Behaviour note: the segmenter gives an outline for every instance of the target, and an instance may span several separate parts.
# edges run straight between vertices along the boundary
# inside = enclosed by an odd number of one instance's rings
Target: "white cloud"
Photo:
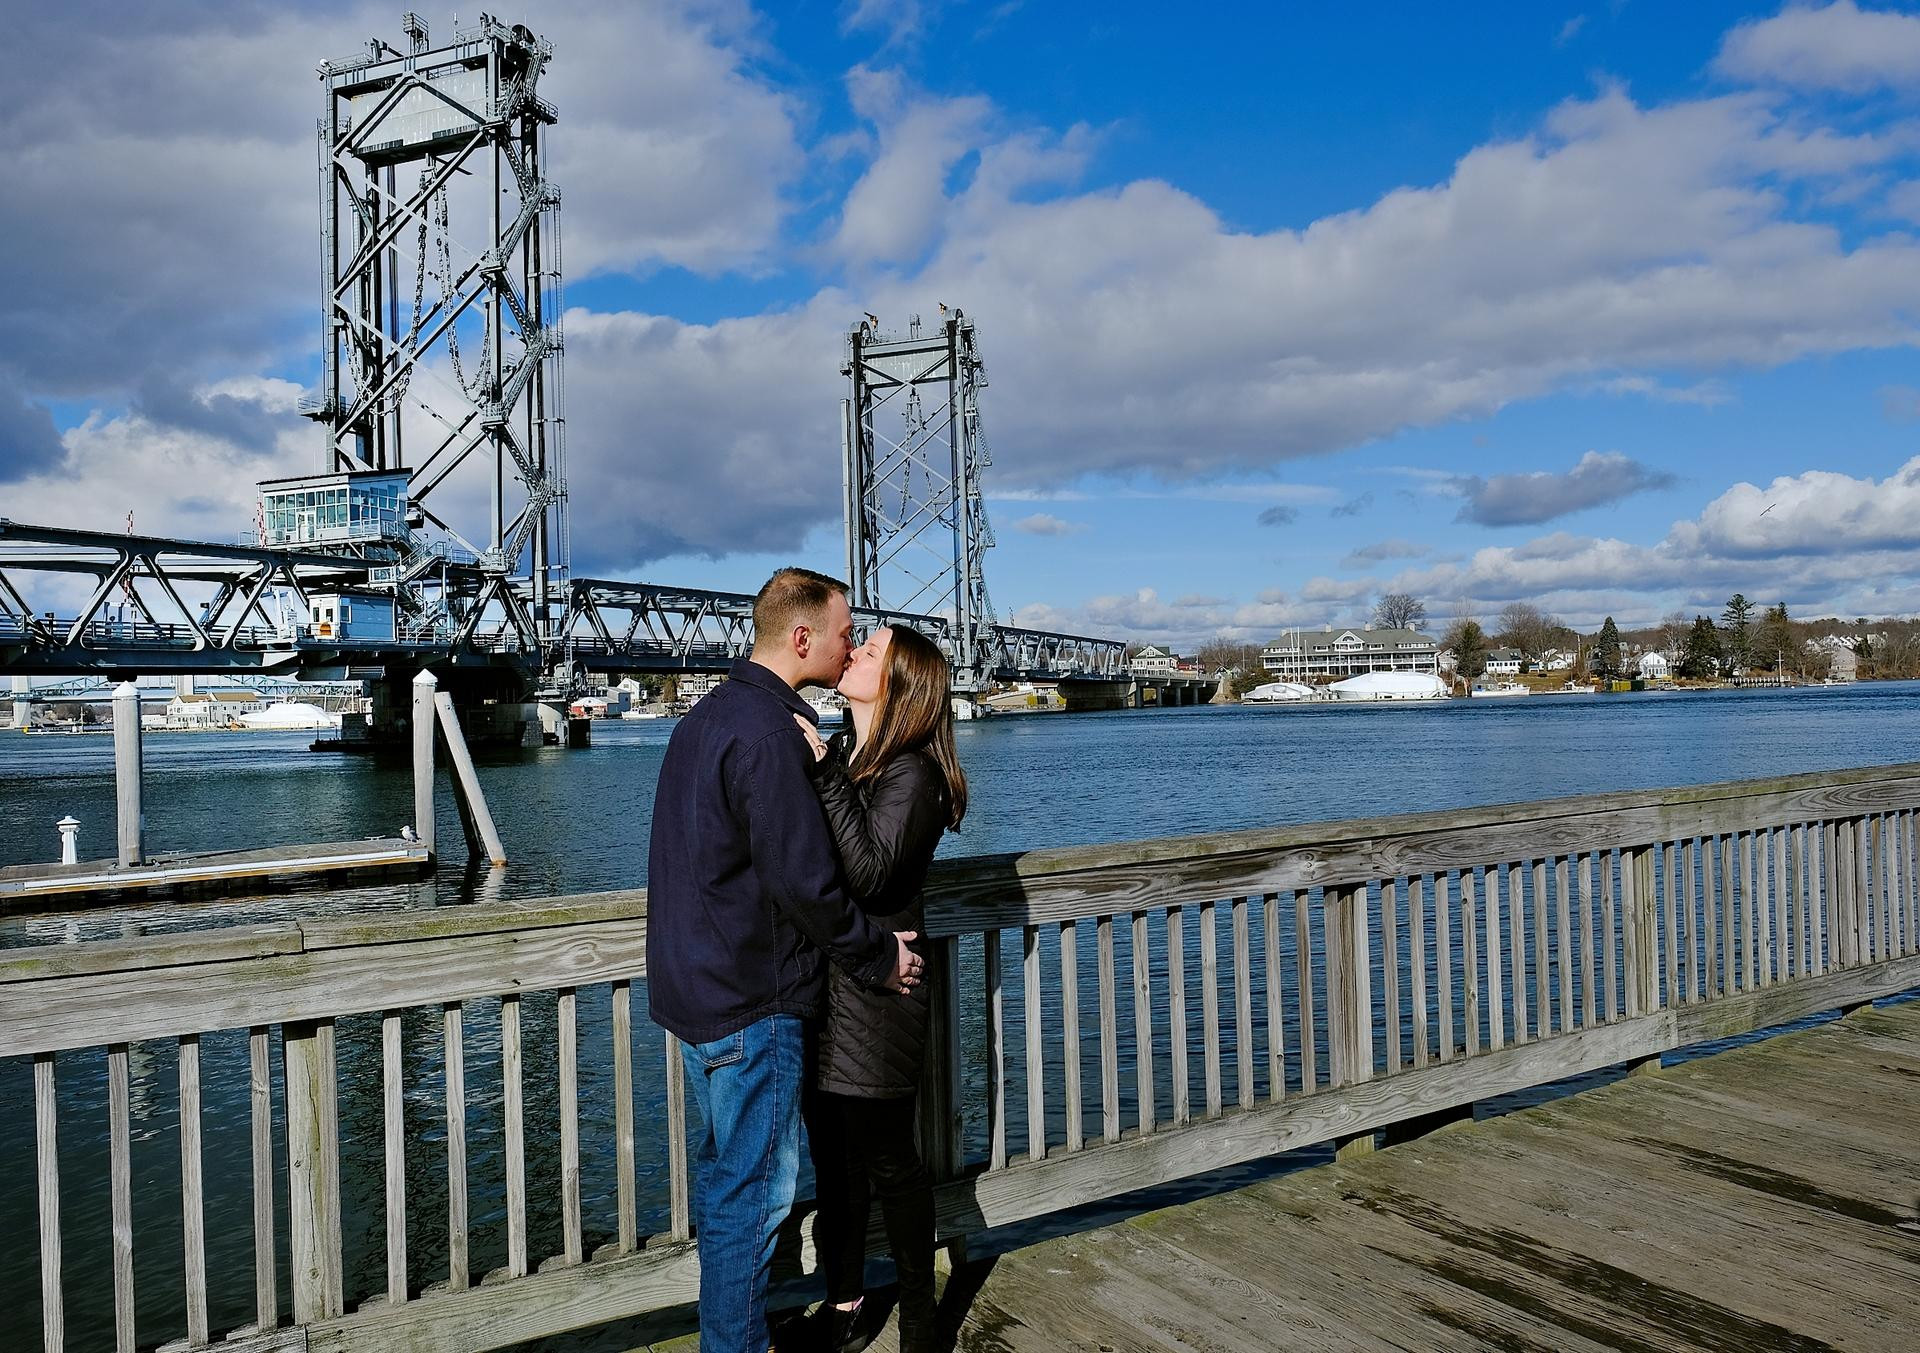
[[[1771,18],[1741,23],[1726,36],[1714,66],[1727,77],[1805,88],[1860,93],[1883,87],[1909,87],[1920,75],[1920,18],[1895,11],[1859,8],[1852,0],[1839,0],[1821,7],[1795,3]]]
[[[1012,529],[1029,535],[1057,537],[1077,534],[1089,528],[1083,523],[1071,522],[1050,514],[1037,513],[1015,520],[1012,524]]]

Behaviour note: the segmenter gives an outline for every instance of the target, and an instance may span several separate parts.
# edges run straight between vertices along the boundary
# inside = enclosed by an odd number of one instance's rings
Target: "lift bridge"
[[[559,115],[539,91],[553,48],[526,28],[487,16],[436,48],[418,15],[404,15],[400,47],[375,39],[363,51],[319,66],[324,101],[317,131],[323,269],[321,387],[301,408],[324,434],[320,473],[262,482],[253,533],[216,542],[123,534],[0,520],[0,672],[17,678],[259,672],[299,680],[365,679],[394,689],[426,666],[472,705],[568,694],[599,673],[720,671],[753,646],[750,595],[570,575],[562,379],[560,193],[545,175],[546,141]],[[971,320],[940,305],[938,322],[884,334],[870,315],[847,335],[841,443],[846,557],[857,627],[907,624],[932,636],[953,661],[956,691],[976,694],[1009,679],[1110,683],[1126,679],[1122,642],[1000,624],[988,597],[983,555],[992,543],[980,478],[990,463],[978,398],[987,381]]]

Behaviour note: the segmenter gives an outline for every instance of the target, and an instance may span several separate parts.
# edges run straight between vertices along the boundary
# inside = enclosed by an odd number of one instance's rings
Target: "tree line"
[[[1861,678],[1920,678],[1920,620],[1796,620],[1783,602],[1762,608],[1736,591],[1717,618],[1674,610],[1652,627],[1622,630],[1610,615],[1593,635],[1581,633],[1531,602],[1517,601],[1504,606],[1491,628],[1466,611],[1451,620],[1437,642],[1453,655],[1456,675],[1471,681],[1484,675],[1491,653],[1504,646],[1520,653],[1523,670],[1537,669],[1555,652],[1569,655],[1569,677],[1611,679],[1637,674],[1637,656],[1651,651],[1664,655],[1675,677],[1699,680],[1765,674],[1816,680],[1829,674],[1834,650],[1815,641],[1833,637],[1854,656]],[[1221,636],[1202,644],[1197,656],[1205,671],[1226,671],[1234,695],[1268,680],[1261,661],[1261,645]],[[1411,594],[1390,591],[1378,597],[1369,622],[1376,628],[1421,629],[1428,621],[1427,605]]]

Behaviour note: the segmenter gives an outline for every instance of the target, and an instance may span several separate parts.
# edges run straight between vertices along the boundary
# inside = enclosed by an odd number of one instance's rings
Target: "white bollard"
[[[77,835],[80,825],[78,821],[69,815],[61,819],[56,825],[61,835],[61,864],[66,865],[77,864]]]
[[[423,670],[412,681],[411,730],[413,745],[414,804],[414,829],[419,841],[430,854],[436,852],[435,757],[435,697],[438,679],[429,671]]]

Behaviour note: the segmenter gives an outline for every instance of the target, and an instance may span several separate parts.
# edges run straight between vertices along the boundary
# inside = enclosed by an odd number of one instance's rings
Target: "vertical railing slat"
[[[1732,833],[1723,833],[1716,839],[1715,862],[1715,897],[1720,907],[1720,993],[1726,997],[1733,992],[1740,975],[1740,952],[1736,922],[1736,899],[1739,895],[1734,886],[1734,857],[1732,853]]]
[[[611,1003],[616,1179],[616,1243],[619,1254],[633,1253],[638,1247],[636,1149],[634,1106],[631,981],[618,981],[612,984]]]
[[[1581,935],[1581,1010],[1583,1027],[1593,1028],[1598,1018],[1596,989],[1597,973],[1596,902],[1594,894],[1594,876],[1600,856],[1596,854],[1576,856],[1575,861],[1579,876],[1580,929]]]
[[[1027,1117],[1027,1153],[1030,1160],[1042,1160],[1046,1154],[1045,1070],[1043,1036],[1041,956],[1038,925],[1027,925],[1022,928],[1023,1021]]]
[[[1532,865],[1532,906],[1534,972],[1533,976],[1534,1006],[1537,1037],[1544,1038],[1552,1033],[1552,997],[1550,983],[1549,921],[1547,887],[1547,865],[1545,859],[1536,859]]]
[[[1007,1162],[1004,1009],[1004,996],[1001,970],[1000,933],[996,928],[984,932],[983,963],[983,980],[988,999],[989,1021],[989,1101],[989,1169],[1003,1169]]]
[[[1354,1085],[1371,1079],[1374,1071],[1373,1029],[1370,972],[1370,943],[1366,884],[1329,887],[1324,895],[1323,914],[1327,976],[1326,994],[1331,1085]]]
[[[689,1160],[686,1096],[686,1066],[684,1050],[676,1036],[666,1034],[664,1042],[670,1237],[677,1241],[684,1241],[692,1236],[692,1183]]]
[[[1310,1093],[1316,1088],[1318,1077],[1318,1041],[1316,1025],[1311,950],[1311,918],[1308,889],[1295,891],[1296,965],[1299,996],[1299,1037],[1301,1064],[1301,1084],[1303,1092]]]
[[[1570,873],[1568,857],[1560,856],[1554,859],[1553,887],[1555,908],[1558,979],[1559,1032],[1570,1032],[1574,1024],[1574,1010],[1571,920],[1573,914],[1569,896]]]
[[[561,1211],[563,1256],[568,1265],[584,1262],[582,1219],[578,1076],[577,991],[567,987],[558,992],[556,1011],[560,1152]]]
[[[1418,875],[1408,878],[1408,909],[1410,999],[1412,1014],[1413,1065],[1417,1068],[1427,1066],[1430,1060],[1429,1043],[1430,1034],[1427,1009],[1426,954],[1425,936],[1429,880]]]
[[[1153,1045],[1152,996],[1150,977],[1150,950],[1147,912],[1137,911],[1132,914],[1132,979],[1135,1040],[1136,1117],[1142,1136],[1154,1130],[1156,1117]]]
[[[470,1282],[464,1057],[464,1006],[457,1001],[443,1005],[443,1029],[447,1164],[449,1253],[449,1285],[453,1291],[465,1290]]]
[[[1619,868],[1611,851],[1599,852],[1602,911],[1602,995],[1603,1019],[1613,1022],[1619,1015],[1619,975],[1618,968],[1619,934],[1617,893]]]
[[[1503,941],[1501,918],[1501,869],[1493,865],[1475,879],[1483,910],[1481,931],[1485,960],[1487,1043],[1489,1050],[1497,1051],[1504,1047],[1506,1040]]]
[[[1523,864],[1511,863],[1506,870],[1506,885],[1508,917],[1507,955],[1513,1014],[1513,1043],[1523,1044],[1529,1041],[1529,1005],[1526,966],[1525,903],[1525,881]]]
[[[1277,894],[1264,894],[1263,899],[1263,918],[1264,982],[1268,1051],[1269,1101],[1279,1101],[1285,1098],[1284,987],[1280,955],[1279,930],[1280,921],[1279,898]]]
[[[1460,870],[1460,914],[1462,941],[1462,959],[1463,1011],[1466,1028],[1466,1054],[1472,1057],[1480,1052],[1482,1043],[1480,1019],[1481,1008],[1478,934],[1479,930],[1477,897],[1479,879],[1475,868],[1470,867]]]
[[[1779,833],[1769,828],[1755,831],[1755,874],[1759,885],[1760,917],[1757,980],[1761,986],[1770,986],[1775,980],[1775,939],[1777,903],[1780,879],[1772,867]]]
[[[1218,947],[1214,901],[1208,900],[1201,903],[1199,911],[1205,1104],[1207,1118],[1217,1117],[1222,1109],[1222,1089],[1219,1006]]]
[[[936,941],[940,958],[938,979],[941,986],[935,997],[944,1005],[944,1023],[947,1033],[942,1050],[944,1058],[944,1156],[951,1174],[957,1176],[966,1166],[963,1090],[965,1084],[966,1044],[962,1034],[963,997],[960,985],[960,936],[947,936]]]
[[[1676,1008],[1681,1002],[1678,910],[1679,888],[1679,842],[1670,841],[1663,844],[1661,851],[1663,869],[1665,974],[1664,989],[1665,1004]]]
[[[506,1201],[507,1223],[507,1271],[510,1277],[524,1277],[529,1270],[526,1185],[526,1167],[521,996],[514,994],[501,996],[500,1006]]]
[[[1169,1073],[1172,1093],[1171,1110],[1173,1124],[1184,1125],[1190,1121],[1190,1081],[1188,1057],[1188,1025],[1184,949],[1184,909],[1178,906],[1169,906],[1167,913],[1167,960],[1169,987]]]
[[[1062,1043],[1066,1128],[1065,1150],[1080,1151],[1085,1141],[1078,978],[1078,926],[1076,920],[1067,920],[1060,925],[1060,984],[1062,1004]]]
[[[1457,1046],[1454,1030],[1452,910],[1451,903],[1452,876],[1443,870],[1434,876],[1434,892],[1436,912],[1435,933],[1435,953],[1437,996],[1438,1054],[1440,1062],[1451,1061]]]
[[[128,1043],[115,1043],[108,1047],[109,1170],[116,1353],[133,1353],[136,1346],[130,1132],[130,1060]],[[263,1124],[260,1085],[265,1079],[265,1030],[256,1030],[253,1042],[255,1235],[257,1318],[263,1331],[278,1323],[274,1289],[270,1108]],[[262,1169],[265,1173],[265,1227],[262,1223]],[[263,1234],[266,1260],[264,1281],[260,1269]]]
[[[1254,1037],[1252,1022],[1250,923],[1245,898],[1237,897],[1232,900],[1231,911],[1235,1004],[1235,1032],[1237,1101],[1240,1108],[1251,1108],[1254,1103]]]
[[[408,1297],[407,1268],[404,1095],[401,1015],[397,1012],[385,1012],[382,1017],[382,1068],[387,1278],[387,1300],[390,1305],[403,1304]]]
[[[1115,958],[1111,916],[1099,916],[1096,921],[1096,938],[1100,1019],[1100,1059],[1103,1139],[1108,1142],[1118,1141],[1121,1133],[1119,1102]]]
[[[1385,1029],[1386,1041],[1385,1064],[1388,1075],[1399,1071],[1403,1063],[1402,1050],[1403,1019],[1400,1004],[1399,965],[1398,883],[1396,878],[1387,878],[1381,886],[1383,1003],[1386,1020]]]
[[[333,1052],[332,1021],[306,1021],[284,1024],[282,1041],[289,1163],[289,1229],[294,1323],[305,1324],[342,1315],[342,1260],[340,1240],[336,1061]]]
[[[43,1338],[46,1353],[59,1353],[64,1347],[64,1322],[57,1130],[58,1120],[54,1053],[39,1053],[33,1059],[37,1190]]]

